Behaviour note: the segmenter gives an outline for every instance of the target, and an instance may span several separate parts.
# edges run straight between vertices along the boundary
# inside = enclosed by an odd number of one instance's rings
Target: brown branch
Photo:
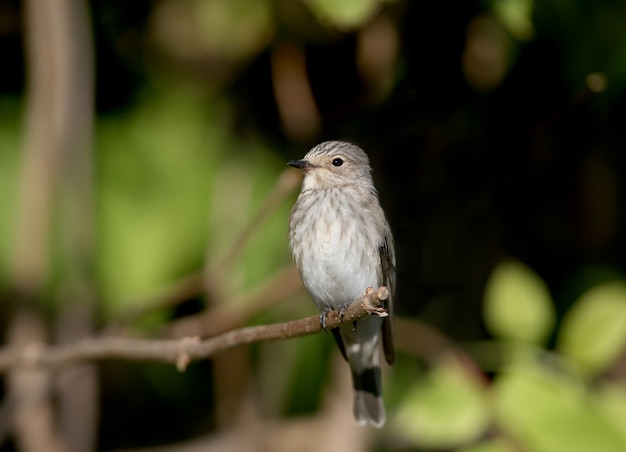
[[[278,271],[275,274],[248,293],[231,299],[226,299],[213,307],[204,310],[198,314],[186,316],[171,322],[165,326],[161,334],[162,338],[179,338],[184,336],[197,335],[205,337],[218,335],[243,325],[247,320],[279,303],[303,289],[302,282],[293,263]]]
[[[80,300],[85,313],[82,329],[89,330],[91,316],[85,294],[91,292],[92,232],[90,209],[92,205],[91,140],[93,117],[93,54],[87,1],[60,1],[53,5],[32,0],[23,2],[27,90],[23,157],[20,164],[14,247],[10,262],[11,285],[20,296],[12,299],[17,310],[9,326],[8,341],[12,347],[32,348],[50,334],[43,314],[32,307],[53,292],[64,294],[60,318],[72,310],[73,303]],[[9,417],[16,449],[23,451],[81,451],[93,449],[95,434],[96,392],[82,391],[90,385],[96,387],[95,379],[84,377],[68,391],[57,385],[46,369],[12,368],[7,379],[7,394],[12,403]],[[60,271],[51,271],[52,254]],[[64,333],[70,335],[73,331],[65,328]]]
[[[173,340],[156,340],[108,337],[87,339],[68,344],[45,347],[32,346],[18,349],[12,348],[0,350],[0,372],[5,372],[17,366],[60,366],[86,360],[121,359],[175,363],[182,372],[190,362],[209,357],[217,353],[239,346],[260,342],[299,337],[316,333],[322,331],[318,315],[289,322],[241,328],[204,340],[194,337],[189,337]],[[384,304],[389,295],[386,287],[382,286],[375,290],[369,287],[366,294],[347,308],[342,320],[338,311],[331,311],[327,317],[327,328],[332,329],[343,323],[350,323],[369,315],[388,316]]]

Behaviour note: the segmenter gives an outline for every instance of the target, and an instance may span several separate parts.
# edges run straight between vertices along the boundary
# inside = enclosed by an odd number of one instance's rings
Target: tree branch
[[[186,316],[176,319],[165,325],[159,335],[163,338],[179,338],[184,336],[197,335],[205,337],[212,337],[242,326],[252,317],[283,301],[295,293],[304,290],[295,265],[293,263],[278,271],[272,276],[247,293],[227,299],[196,314]]]
[[[119,359],[175,363],[182,372],[190,362],[206,358],[218,353],[238,346],[267,341],[299,337],[320,332],[319,315],[303,319],[289,322],[240,328],[205,340],[195,337],[189,337],[173,340],[157,340],[107,337],[86,339],[69,344],[52,346],[31,346],[24,348],[7,348],[0,351],[0,372],[5,372],[17,366],[60,366],[86,360]],[[332,329],[343,323],[350,323],[369,315],[388,316],[384,306],[389,295],[386,287],[382,286],[375,290],[369,287],[364,296],[350,305],[341,320],[339,311],[331,311],[327,317],[327,329]]]

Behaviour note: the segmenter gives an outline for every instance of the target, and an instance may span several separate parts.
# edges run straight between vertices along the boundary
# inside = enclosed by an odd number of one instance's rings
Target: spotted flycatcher
[[[344,311],[348,305],[362,296],[368,287],[388,286],[390,294],[387,308],[390,315],[385,318],[370,316],[356,322],[342,325],[332,331],[342,353],[350,365],[355,393],[354,404],[354,415],[358,423],[381,427],[385,421],[385,412],[383,404],[379,346],[381,340],[386,361],[392,365],[394,358],[392,335],[392,295],[395,278],[395,260],[392,234],[378,199],[378,195],[372,179],[368,157],[361,148],[345,142],[329,141],[317,145],[300,160],[289,161],[289,165],[304,171],[304,177],[300,194],[291,212],[289,224],[290,247],[303,283],[320,310],[320,322],[324,328],[327,313],[332,310]]]

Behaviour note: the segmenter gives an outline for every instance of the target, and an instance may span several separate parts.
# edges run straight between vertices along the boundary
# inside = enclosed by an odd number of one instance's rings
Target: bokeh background
[[[399,283],[395,295],[397,364],[384,372],[388,423],[379,431],[354,426],[349,375],[330,336],[320,335],[241,348],[189,366],[184,373],[169,365],[112,360],[50,369],[3,368],[0,409],[0,451],[9,451],[400,451],[526,452],[626,451],[626,220],[624,207],[626,155],[626,3],[619,1],[498,0],[438,2],[399,0],[92,0],[0,0],[0,328],[4,347],[29,347],[106,335],[155,338],[208,337],[240,326],[292,320],[317,313],[296,275],[287,246],[287,218],[298,191],[300,176],[285,164],[324,139],[343,139],[359,144],[369,153],[380,196],[395,236]]]

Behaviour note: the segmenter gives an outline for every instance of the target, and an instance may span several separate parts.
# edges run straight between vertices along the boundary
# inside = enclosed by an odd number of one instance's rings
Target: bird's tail
[[[383,427],[386,418],[382,395],[382,383],[380,361],[378,347],[375,347],[373,352],[365,354],[363,350],[355,356],[351,356],[348,352],[348,358],[352,372],[352,376],[354,389],[354,417],[358,423],[364,425],[368,423],[377,428]]]

